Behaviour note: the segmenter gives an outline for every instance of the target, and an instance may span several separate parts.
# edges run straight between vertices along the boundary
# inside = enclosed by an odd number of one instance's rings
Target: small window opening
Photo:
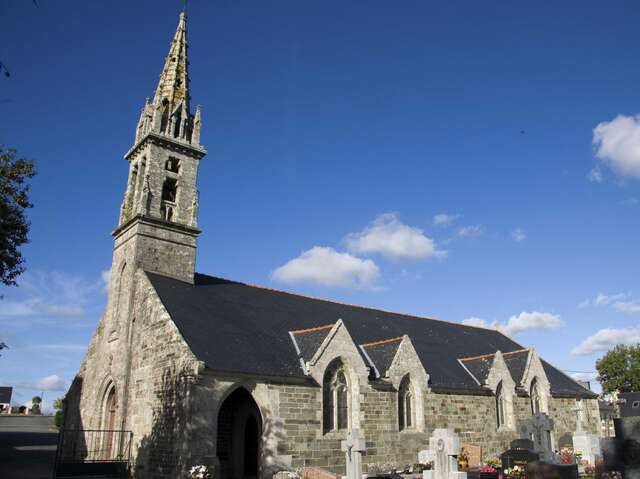
[[[634,401],[632,404],[632,408],[640,408],[640,401]]]
[[[178,159],[174,158],[170,158],[166,161],[165,165],[165,169],[168,171],[175,173],[179,173],[180,163]]]
[[[162,197],[163,202],[167,201],[175,203],[177,194],[177,181],[171,178],[167,178],[163,184]]]

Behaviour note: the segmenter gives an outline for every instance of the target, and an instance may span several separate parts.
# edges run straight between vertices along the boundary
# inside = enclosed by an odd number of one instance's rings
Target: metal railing
[[[55,464],[56,477],[71,477],[66,471],[81,471],[84,465],[88,468],[94,468],[98,464],[113,464],[117,470],[129,469],[131,457],[131,449],[133,432],[124,430],[92,430],[64,429],[60,431]]]

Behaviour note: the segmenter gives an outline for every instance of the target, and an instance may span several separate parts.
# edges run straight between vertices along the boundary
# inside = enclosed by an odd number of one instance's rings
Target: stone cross
[[[347,479],[362,479],[362,455],[366,450],[366,443],[364,438],[360,436],[360,432],[359,429],[353,429],[348,435],[346,440],[341,441],[341,450],[345,452],[346,458],[346,475]]]
[[[458,466],[457,457],[460,451],[460,446],[459,439],[452,429],[444,429],[440,428],[434,430],[433,434],[429,441],[429,448],[435,454],[433,471],[424,471],[423,475],[425,479],[466,479],[466,473],[458,472]]]
[[[554,425],[553,420],[544,413],[537,413],[529,418],[519,422],[518,428],[521,438],[529,439],[533,441],[534,447],[534,451],[540,454],[541,458],[545,460],[551,460],[553,457],[553,449],[551,441],[551,435]]]
[[[574,411],[576,415],[576,432],[579,433],[583,432],[582,419],[583,421],[583,413],[581,405],[579,403],[575,403],[577,404],[572,408],[572,411]]]

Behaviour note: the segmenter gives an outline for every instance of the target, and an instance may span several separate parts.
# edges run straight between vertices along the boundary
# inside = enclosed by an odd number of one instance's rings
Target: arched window
[[[170,157],[165,163],[165,169],[168,171],[175,173],[179,173],[180,161],[176,158]]]
[[[532,414],[536,414],[541,412],[542,408],[541,407],[541,398],[539,384],[536,377],[534,378],[531,384],[530,392],[531,408]]]
[[[502,382],[501,381],[496,389],[496,409],[497,427],[500,428],[506,426],[507,414],[507,405],[504,391]]]
[[[162,218],[168,221],[172,221],[173,217],[174,209],[176,204],[177,192],[178,187],[175,179],[170,178],[166,178],[163,184],[162,194],[161,201],[161,214]]]
[[[323,381],[323,424],[324,432],[343,430],[349,429],[349,397],[347,377],[343,363],[338,360],[331,364],[326,370]]]
[[[399,428],[400,430],[409,429],[415,427],[414,413],[415,409],[414,404],[414,397],[412,391],[410,379],[408,375],[402,380],[399,388],[398,399],[398,414]]]

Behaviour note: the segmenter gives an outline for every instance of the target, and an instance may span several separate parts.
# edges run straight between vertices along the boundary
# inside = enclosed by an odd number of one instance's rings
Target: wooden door
[[[116,423],[117,400],[115,390],[116,389],[112,388],[107,399],[106,408],[106,414],[105,429],[106,439],[103,459],[108,460],[112,459],[112,453],[114,438],[114,431]]]

